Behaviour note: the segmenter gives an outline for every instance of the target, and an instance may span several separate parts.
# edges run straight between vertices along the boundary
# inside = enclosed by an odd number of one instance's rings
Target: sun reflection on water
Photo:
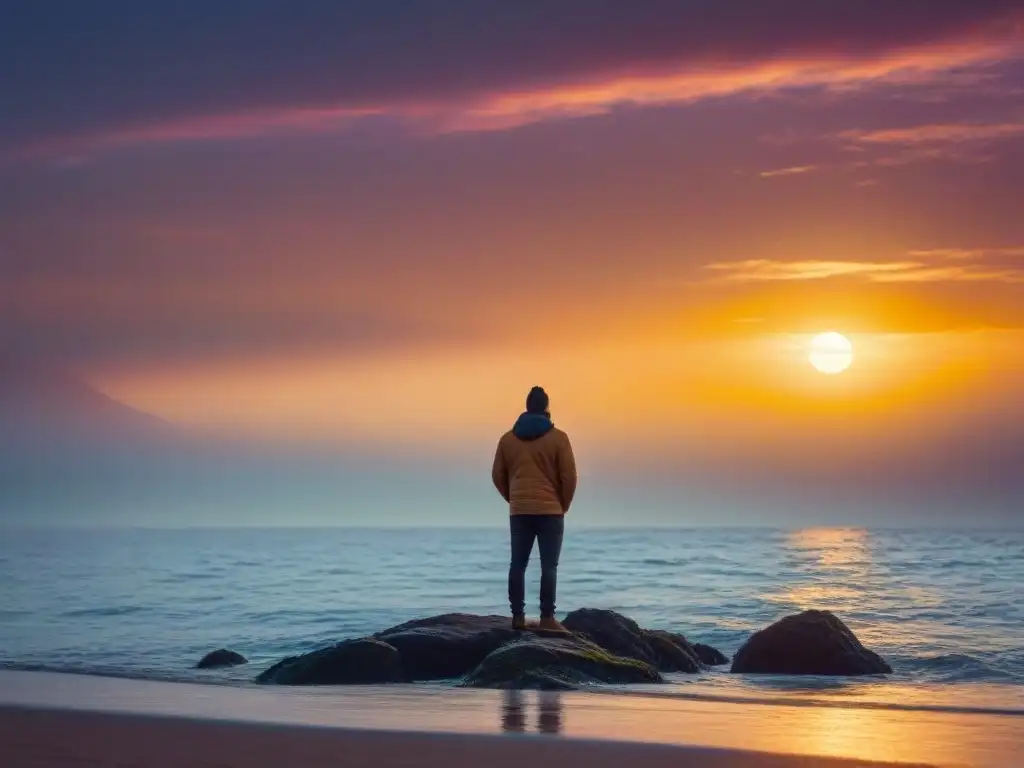
[[[790,578],[780,579],[777,587],[761,596],[766,602],[779,606],[781,613],[814,609],[832,611],[849,623],[863,642],[868,645],[881,642],[887,645],[911,646],[921,643],[931,630],[927,621],[903,618],[898,621],[885,619],[885,603],[897,598],[918,612],[940,603],[939,597],[922,585],[900,585],[889,568],[875,556],[871,532],[855,528],[813,528],[794,531],[788,534],[784,542],[781,566]]]
[[[858,529],[806,529],[791,532],[785,540],[782,567],[794,573],[794,580],[786,580],[777,590],[764,595],[766,601],[797,610],[820,609],[846,614],[861,610],[865,599],[870,599],[870,589],[874,580],[872,555],[866,531]]]
[[[861,529],[816,528],[790,532],[781,540],[778,570],[767,582],[772,585],[758,596],[776,618],[808,609],[830,610],[847,624],[866,647],[880,653],[895,668],[893,675],[837,679],[746,676],[742,682],[723,681],[722,690],[742,689],[741,697],[757,700],[766,697],[774,701],[838,703],[857,706],[910,707],[935,705],[944,707],[998,710],[1019,708],[1021,700],[1018,690],[1008,686],[964,687],[953,691],[943,679],[921,674],[920,659],[930,649],[950,642],[950,629],[957,624],[944,601],[939,581],[932,585],[901,578],[901,572],[919,572],[913,549]],[[820,719],[845,718],[848,723],[861,722],[863,709],[834,713],[830,709],[814,716]],[[825,739],[829,728],[815,729]],[[844,726],[843,731],[848,734],[853,726]]]

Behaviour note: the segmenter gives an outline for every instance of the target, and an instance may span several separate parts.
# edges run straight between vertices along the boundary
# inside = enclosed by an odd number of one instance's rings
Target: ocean
[[[34,530],[0,531],[0,667],[242,685],[279,658],[382,629],[413,618],[448,612],[506,613],[507,531],[498,529],[320,529]],[[912,530],[786,530],[764,529],[619,530],[576,529],[569,520],[560,570],[559,614],[580,607],[613,608],[644,626],[673,630],[732,654],[751,633],[788,614],[807,608],[831,609],[896,670],[886,678],[841,679],[740,676],[721,668],[697,675],[672,675],[670,684],[646,692],[654,695],[766,702],[783,700],[815,706],[887,707],[1024,714],[1024,532]],[[223,646],[249,657],[248,666],[205,672],[191,668],[202,655]],[[536,596],[538,573],[536,554],[528,577],[528,596]]]

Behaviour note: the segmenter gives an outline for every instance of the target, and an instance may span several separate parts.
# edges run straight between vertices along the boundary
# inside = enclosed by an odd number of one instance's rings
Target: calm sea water
[[[276,659],[423,616],[446,612],[506,613],[507,534],[502,530],[217,530],[6,531],[0,534],[0,666],[241,684]],[[854,530],[574,530],[569,526],[560,574],[559,612],[585,606],[616,609],[649,627],[676,630],[732,654],[752,632],[789,613],[809,607],[833,610],[897,670],[891,678],[847,681],[734,676],[721,669],[696,676],[680,676],[655,692],[662,695],[754,699],[798,699],[824,704],[1001,710],[1024,713],[1024,533]],[[220,646],[239,650],[253,662],[248,667],[199,673],[189,668],[205,653]],[[529,594],[536,594],[537,566],[530,571]]]

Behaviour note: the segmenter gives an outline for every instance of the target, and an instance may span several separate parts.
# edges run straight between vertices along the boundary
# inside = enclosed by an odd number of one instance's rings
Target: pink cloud
[[[704,269],[718,273],[725,282],[760,282],[820,280],[834,278],[856,278],[881,283],[993,282],[1010,283],[1024,283],[1024,246],[1011,246],[999,248],[945,248],[913,250],[903,259],[890,261],[826,260],[801,260],[787,261],[767,259],[753,259],[708,263]]]
[[[605,114],[617,108],[683,105],[709,99],[776,94],[794,88],[851,89],[939,82],[957,70],[1024,58],[1024,27],[1012,25],[984,33],[973,33],[958,41],[927,44],[869,54],[831,54],[779,57],[737,66],[711,59],[662,66],[656,70],[594,75],[546,85],[490,91],[451,100],[398,100],[367,103],[291,107],[189,117],[158,123],[113,129],[103,133],[45,141],[22,148],[7,157],[8,161],[42,157],[86,155],[132,145],[243,139],[263,137],[326,134],[345,131],[364,119],[385,117],[399,120],[412,130],[429,134],[507,130],[539,122]],[[1015,134],[1019,125],[952,127],[937,126],[901,132],[862,133],[848,136],[860,142],[905,142],[931,140],[962,140],[985,133],[993,137]]]
[[[922,125],[904,128],[869,131],[849,131],[842,134],[842,138],[868,144],[885,144],[914,145],[944,143],[959,143],[1013,138],[1024,135],[1024,122],[1007,122],[1003,123],[957,123]]]

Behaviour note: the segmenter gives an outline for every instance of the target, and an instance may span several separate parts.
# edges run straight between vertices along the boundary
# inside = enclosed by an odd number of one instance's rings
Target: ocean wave
[[[146,612],[153,610],[145,606],[129,605],[131,606],[113,606],[75,609],[62,612],[61,616],[73,618],[96,617],[110,617],[123,616]]]
[[[919,702],[889,702],[806,696],[755,696],[716,692],[693,692],[655,686],[626,688],[615,686],[583,686],[583,691],[589,694],[647,699],[662,699],[748,706],[817,708],[981,715],[1008,717],[1024,717],[1024,707],[977,706]],[[100,667],[70,664],[30,664],[0,661],[0,670],[80,675],[168,683],[188,683],[219,686],[244,687],[256,685],[252,680],[269,662],[252,663],[243,669],[238,667],[221,670],[135,670],[106,666]],[[320,686],[317,690],[342,696],[363,686]],[[424,683],[388,684],[389,689],[402,690],[421,689]],[[456,683],[450,680],[428,684],[439,689],[455,689]]]
[[[23,662],[22,668],[147,679],[248,684],[259,665],[350,637],[363,636],[417,617],[452,612],[505,613],[502,541],[472,531],[435,533],[306,531],[289,533],[267,530],[210,537],[198,555],[193,537],[163,532],[103,532],[103,561],[93,539],[76,534],[47,534],[45,539],[0,537],[0,581],[4,586],[4,609],[29,609],[27,613],[0,614],[0,661]],[[781,703],[804,699],[826,706],[868,700],[1024,709],[1024,596],[1019,587],[1024,575],[1024,538],[952,538],[948,532],[904,534],[877,530],[844,550],[824,541],[810,546],[789,534],[758,531],[578,531],[567,548],[561,576],[561,602],[568,608],[588,606],[615,609],[645,626],[672,629],[733,654],[752,634],[789,613],[809,607],[830,608],[897,671],[883,681],[756,680],[719,671],[678,680],[660,690],[727,701],[733,696]],[[252,663],[233,672],[199,673],[188,668],[207,652],[224,646],[244,653]],[[986,564],[951,570],[938,565],[958,560]],[[534,600],[538,570],[535,559],[530,570],[530,601]]]
[[[145,681],[180,683],[184,682],[217,685],[237,686],[249,681],[224,677],[220,678],[208,675],[204,676],[200,671],[194,670],[165,671],[161,670],[135,670],[117,667],[70,664],[51,664],[12,662],[0,661],[0,670],[86,676]]]
[[[937,674],[946,682],[968,682],[998,680],[1008,680],[1024,682],[1024,678],[978,658],[965,654],[950,653],[907,660],[906,666],[918,671]]]
[[[675,567],[685,565],[687,561],[680,559],[647,558],[640,561],[640,565],[662,567]]]
[[[206,571],[206,572],[182,573],[174,574],[154,581],[159,584],[184,584],[197,581],[212,581],[222,579],[222,574],[213,572]]]

